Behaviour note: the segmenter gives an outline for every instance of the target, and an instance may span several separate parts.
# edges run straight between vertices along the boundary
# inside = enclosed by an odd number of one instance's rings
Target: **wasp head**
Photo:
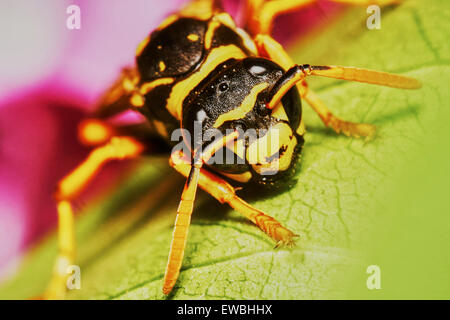
[[[215,157],[211,164],[223,171],[240,172],[247,170],[252,172],[253,176],[267,176],[264,181],[270,180],[281,172],[287,172],[292,165],[298,149],[299,139],[297,132],[301,118],[301,102],[297,89],[293,88],[287,92],[276,107],[272,109],[265,107],[271,95],[271,90],[285,72],[281,67],[269,60],[261,58],[247,58],[239,61],[229,61],[221,65],[196,88],[185,101],[183,108],[182,127],[195,136],[201,137],[201,142],[196,145],[205,147],[221,135],[223,136],[235,131],[239,131],[239,138],[225,146],[231,151],[234,162],[222,155]]]

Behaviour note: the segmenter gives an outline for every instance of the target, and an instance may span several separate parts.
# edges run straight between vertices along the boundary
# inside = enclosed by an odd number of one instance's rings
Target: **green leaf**
[[[450,9],[446,0],[407,1],[399,7],[382,9],[382,30],[367,30],[365,22],[367,8],[351,8],[341,17],[328,23],[326,29],[299,42],[289,50],[297,63],[350,65],[404,74],[422,80],[424,87],[416,91],[400,90],[327,79],[311,79],[311,86],[335,114],[347,120],[372,123],[378,126],[378,136],[370,142],[339,136],[324,127],[314,112],[304,104],[304,116],[308,130],[297,184],[288,191],[265,199],[252,199],[252,205],[269,213],[301,236],[295,249],[274,249],[274,243],[258,229],[227,207],[220,204],[201,191],[196,204],[180,277],[169,299],[283,299],[344,298],[352,296],[351,288],[364,289],[367,264],[367,251],[372,249],[382,221],[389,223],[388,210],[398,200],[391,195],[399,188],[408,188],[408,182],[399,185],[398,178],[404,166],[414,160],[427,142],[442,138],[440,129],[447,124],[450,114],[447,109],[450,53],[448,46]],[[88,207],[80,214],[77,229],[79,261],[82,273],[82,289],[70,291],[68,299],[164,299],[161,289],[176,210],[184,180],[169,168],[165,159],[150,157],[136,163],[122,184]],[[51,236],[28,255],[16,277],[0,288],[0,298],[27,298],[40,294],[49,278],[56,251],[55,237]]]

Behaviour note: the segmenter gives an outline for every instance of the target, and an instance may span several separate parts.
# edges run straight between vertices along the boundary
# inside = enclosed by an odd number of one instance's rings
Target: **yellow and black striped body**
[[[171,144],[170,136],[174,129],[183,128],[193,133],[194,121],[201,121],[203,132],[213,128],[223,132],[227,129],[254,129],[258,135],[261,130],[279,129],[281,147],[276,150],[264,149],[262,153],[243,140],[236,142],[232,152],[240,161],[231,163],[211,164],[213,169],[234,180],[241,182],[251,181],[264,185],[274,185],[292,174],[303,140],[299,130],[301,115],[301,103],[297,89],[290,90],[276,109],[269,113],[265,107],[266,97],[284,72],[282,68],[267,59],[259,58],[255,44],[245,32],[237,27],[231,17],[226,13],[217,13],[198,17],[175,15],[169,17],[141,43],[137,50],[136,62],[139,75],[138,94],[130,98],[134,109],[144,114],[162,136]],[[262,169],[270,169],[276,159],[277,173],[261,174]]]
[[[228,14],[224,13],[218,15],[214,15],[205,20],[194,17],[170,16],[153,32],[138,47],[136,60],[140,78],[139,85],[143,100],[131,100],[135,108],[154,122],[162,135],[179,127],[181,118],[183,101],[196,87],[203,80],[209,75],[214,73],[217,67],[229,61],[245,58],[250,55],[256,55],[256,49],[247,47],[244,42],[252,43],[250,39],[244,40],[237,31],[233,21]]]

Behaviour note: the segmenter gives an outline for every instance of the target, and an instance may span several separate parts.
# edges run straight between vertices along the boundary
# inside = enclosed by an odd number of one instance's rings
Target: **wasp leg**
[[[272,0],[268,1],[264,0],[247,0],[245,12],[245,20],[244,24],[245,28],[251,35],[264,34],[269,34],[271,33],[274,20],[279,15],[297,10],[310,4],[316,2],[316,0]]]
[[[137,69],[134,67],[126,67],[128,68],[123,68],[121,73],[117,80],[114,82],[100,99],[96,107],[93,111],[92,116],[95,118],[104,119],[120,113],[130,108],[132,102],[138,104],[140,99],[138,93],[137,95],[138,89],[139,75]]]
[[[297,236],[291,231],[281,225],[282,224],[272,217],[253,207],[235,194],[235,189],[227,182],[221,178],[205,169],[201,169],[198,179],[198,183],[200,187],[222,203],[227,203],[233,208],[256,225],[269,236],[279,245],[294,246],[295,243],[293,238]],[[173,153],[170,160],[170,165],[181,174],[186,177],[189,175],[190,167],[189,160],[183,157],[181,151]]]
[[[112,137],[108,143],[93,150],[84,161],[58,183],[54,196],[57,202],[58,222],[58,241],[59,253],[54,266],[53,275],[44,295],[44,299],[63,299],[65,295],[66,282],[68,276],[67,271],[67,267],[74,263],[75,255],[74,219],[72,207],[70,200],[74,199],[88,184],[105,163],[111,160],[118,160],[134,158],[141,154],[144,148],[142,144],[131,138],[127,137]]]
[[[116,133],[114,128],[110,125],[103,121],[99,119],[94,118],[90,118],[84,120],[79,123],[78,128],[78,139],[83,145],[92,147],[102,145],[111,139]]]
[[[68,267],[73,264],[75,257],[76,244],[74,230],[74,217],[72,207],[69,201],[59,201],[57,205],[58,219],[58,248],[59,252],[54,264],[52,277],[42,298],[51,300],[64,298],[66,289],[66,283],[68,276]]]
[[[340,119],[331,113],[324,103],[320,100],[314,92],[309,89],[305,80],[302,84],[304,89],[301,93],[302,98],[306,100],[316,113],[318,114],[325,126],[330,127],[338,134],[342,133],[347,136],[351,136],[356,138],[363,137],[370,139],[375,135],[376,131],[376,126],[371,124],[363,123],[356,123],[347,121]]]
[[[214,13],[222,11],[222,6],[220,0],[191,0],[188,4],[183,7],[179,12],[180,16],[189,17],[194,17],[199,19],[204,20],[208,19],[214,15]]]
[[[313,109],[319,116],[325,125],[331,127],[335,132],[344,134],[348,136],[361,137],[370,137],[374,135],[375,131],[375,126],[369,124],[348,122],[340,119],[331,113],[325,105],[312,91],[308,89],[307,83],[304,80],[296,84],[302,98],[304,98]],[[286,70],[288,70],[295,65],[295,64],[290,57],[279,43],[271,37],[267,35],[258,35],[255,39],[256,43],[261,55],[268,57],[277,63]]]
[[[137,131],[141,136],[144,130],[149,134],[149,128],[145,128],[142,124],[128,125],[120,126],[107,124],[106,119],[128,110],[132,107],[138,108],[144,104],[144,100],[139,85],[139,74],[136,68],[127,67],[122,69],[121,73],[117,80],[113,83],[99,101],[88,119],[83,120],[78,127],[78,137],[80,142],[87,146],[100,146],[107,142],[114,136],[133,136]],[[138,47],[137,51],[141,50]]]
[[[319,1],[315,0],[247,0],[247,3],[245,11],[245,21],[244,25],[246,30],[252,35],[254,36],[258,34],[271,34],[272,29],[275,18],[279,15],[295,11]],[[399,4],[403,2],[403,0],[328,0],[332,2],[349,4],[354,5],[371,5],[373,4],[381,6]]]
[[[78,129],[78,138],[81,143],[87,146],[94,147],[102,145],[108,142],[113,136],[130,136],[140,141],[147,141],[150,139],[157,137],[157,129],[153,123],[148,122],[114,125],[108,123],[102,120],[94,118],[89,118],[80,122]]]

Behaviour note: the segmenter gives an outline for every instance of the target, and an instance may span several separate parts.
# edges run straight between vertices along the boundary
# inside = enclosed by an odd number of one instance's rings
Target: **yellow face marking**
[[[186,37],[191,41],[194,42],[198,41],[199,37],[197,34],[190,34]]]
[[[263,174],[269,172],[274,172],[284,171],[288,169],[291,163],[293,155],[293,152],[297,143],[297,140],[294,136],[291,142],[288,146],[286,150],[281,157],[274,159],[273,161],[266,164],[257,164],[251,166],[258,174]]]
[[[142,52],[149,42],[150,40],[150,36],[148,36],[143,40],[141,41],[136,50],[136,56],[139,56]]]
[[[212,44],[212,41],[215,31],[221,24],[220,22],[212,20],[209,24],[208,27],[207,31],[205,35],[205,49],[210,49]]]
[[[145,83],[141,86],[139,91],[141,95],[145,95],[156,87],[161,85],[165,85],[170,84],[174,82],[174,79],[172,78],[162,78],[149,82]]]
[[[240,119],[244,118],[247,113],[252,110],[255,104],[258,94],[262,91],[268,87],[268,83],[264,82],[257,85],[253,87],[249,94],[244,99],[239,107],[233,109],[226,113],[219,116],[212,127],[216,128],[220,127],[224,122],[234,120]]]
[[[289,121],[286,113],[282,104],[283,103],[279,103],[274,109],[274,110],[271,115],[273,115],[271,116],[280,120],[282,120]]]
[[[164,62],[162,60],[161,62],[160,60],[159,65],[160,72],[163,72],[166,68],[166,66]]]
[[[231,58],[242,59],[246,57],[245,53],[241,49],[234,45],[229,45],[227,46],[223,46],[213,49],[208,56],[205,62],[203,63],[198,71],[194,73],[186,79],[175,84],[167,102],[167,109],[176,119],[180,120],[181,118],[182,103],[185,98],[202,80],[220,64]]]
[[[144,106],[145,101],[144,100],[144,99],[140,94],[136,93],[132,95],[130,99],[130,103],[135,107],[140,107]]]
[[[265,170],[268,171],[274,170],[279,171],[283,171],[289,168],[297,141],[290,127],[285,123],[277,123],[276,125],[272,126],[264,136],[255,141],[248,147],[246,156],[249,163],[251,163],[256,172],[261,173]],[[284,149],[284,153],[273,159],[270,158],[277,153],[281,148]]]
[[[297,144],[297,140],[295,136],[293,136],[289,143],[288,143],[286,151],[278,158],[279,164],[279,171],[283,171],[288,169],[292,161],[293,155],[293,153]]]

